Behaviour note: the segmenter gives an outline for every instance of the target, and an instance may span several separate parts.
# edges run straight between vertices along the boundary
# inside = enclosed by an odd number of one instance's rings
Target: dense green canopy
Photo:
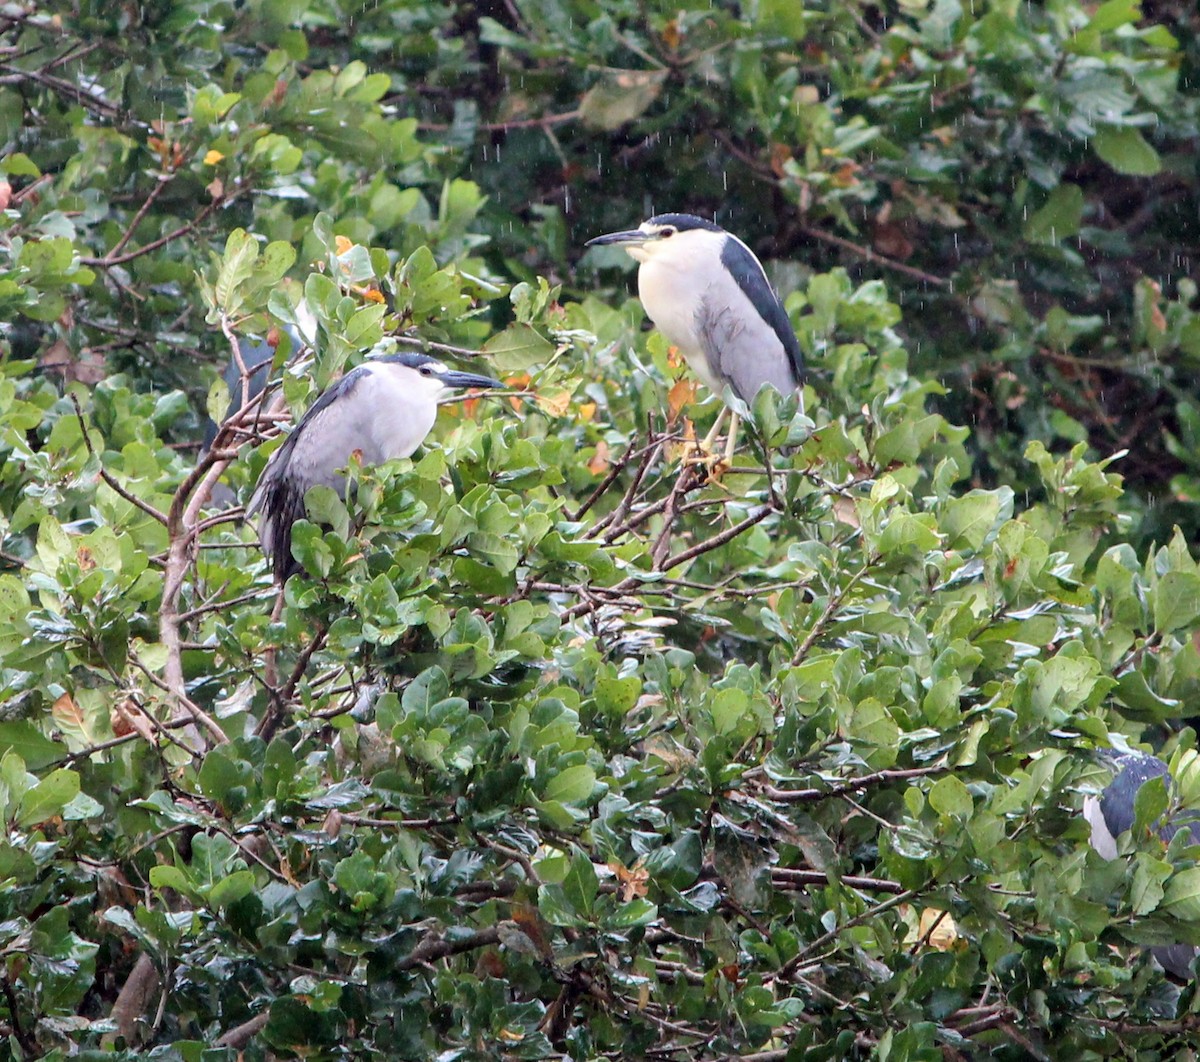
[[[1200,690],[1200,390],[1199,14],[1185,0],[670,0],[371,0],[148,0],[143,4],[14,2],[0,8],[0,744],[0,1057],[538,1059],[1189,1058],[1200,1033],[1200,994],[1163,976],[1140,945],[1200,939],[1200,848],[1159,842],[1153,826],[1182,804],[1200,808],[1200,758],[1188,720]],[[681,457],[718,409],[645,322],[625,255],[584,241],[665,209],[714,216],[759,253],[780,290],[811,372],[803,402],[764,390],[736,465],[717,483]],[[351,499],[314,489],[294,543],[305,569],[279,596],[241,506],[288,422],[382,341],[505,378],[512,392],[447,408],[423,452],[378,468],[354,469]],[[1146,786],[1118,859],[1091,852],[1079,806],[1110,777],[1094,750],[1133,744],[1160,750],[1177,784]],[[218,377],[266,342],[281,404],[259,409]],[[225,424],[202,453],[205,416]]]

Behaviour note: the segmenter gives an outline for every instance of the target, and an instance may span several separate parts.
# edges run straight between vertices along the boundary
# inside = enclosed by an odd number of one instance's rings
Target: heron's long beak
[[[615,232],[598,236],[588,241],[584,246],[609,245],[640,245],[646,242],[650,237],[644,232],[639,229]]]
[[[502,382],[493,378],[477,374],[455,370],[449,370],[441,374],[440,379],[444,387],[451,389],[484,388],[503,388],[507,386]]]

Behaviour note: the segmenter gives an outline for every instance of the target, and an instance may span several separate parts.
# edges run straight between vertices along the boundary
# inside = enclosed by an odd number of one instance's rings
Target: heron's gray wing
[[[790,390],[801,385],[805,376],[805,367],[801,350],[785,309],[771,285],[759,260],[740,239],[729,234],[722,249],[722,263],[736,282],[740,290],[753,306],[758,316],[774,334],[787,358],[792,379]]]
[[[1168,765],[1158,757],[1140,753],[1125,753],[1115,759],[1115,764],[1119,769],[1113,779],[1100,796],[1100,809],[1107,827],[1114,839],[1134,825],[1134,807],[1137,794],[1143,784],[1152,778],[1165,776],[1167,787],[1172,788]]]
[[[713,377],[733,390],[742,401],[751,402],[763,384],[769,384],[784,395],[798,388],[803,378],[803,362],[799,347],[785,312],[767,281],[760,265],[748,249],[734,237],[728,237],[722,252],[722,262],[737,284],[730,284],[722,273],[722,281],[713,283],[700,301],[695,321],[697,334]]]
[[[310,487],[320,484],[336,487],[341,479],[336,470],[345,466],[353,449],[350,439],[357,422],[353,409],[339,401],[350,396],[366,373],[361,367],[352,371],[324,392],[309,409],[289,436],[268,460],[246,510],[247,518],[261,512],[259,535],[263,551],[272,561],[276,579],[281,583],[300,567],[291,555],[292,526],[305,515],[304,497]]]

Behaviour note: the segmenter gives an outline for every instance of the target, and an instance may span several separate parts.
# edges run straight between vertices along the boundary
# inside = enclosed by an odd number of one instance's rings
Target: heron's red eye
[[[661,230],[660,234],[661,238],[667,238],[675,234],[676,230],[673,228],[668,227]]]

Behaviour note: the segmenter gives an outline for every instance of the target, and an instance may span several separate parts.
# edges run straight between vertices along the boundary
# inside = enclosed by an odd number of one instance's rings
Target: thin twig
[[[837,235],[809,226],[802,226],[800,230],[803,234],[847,251],[869,262],[903,274],[936,287],[945,288],[951,287],[951,281],[920,269],[881,255],[876,252]]]
[[[824,788],[813,788],[798,790],[780,789],[768,784],[761,785],[762,793],[774,800],[787,803],[797,803],[819,801],[858,791],[878,785],[941,773],[949,769],[945,762],[932,766],[915,768],[882,770]]]

